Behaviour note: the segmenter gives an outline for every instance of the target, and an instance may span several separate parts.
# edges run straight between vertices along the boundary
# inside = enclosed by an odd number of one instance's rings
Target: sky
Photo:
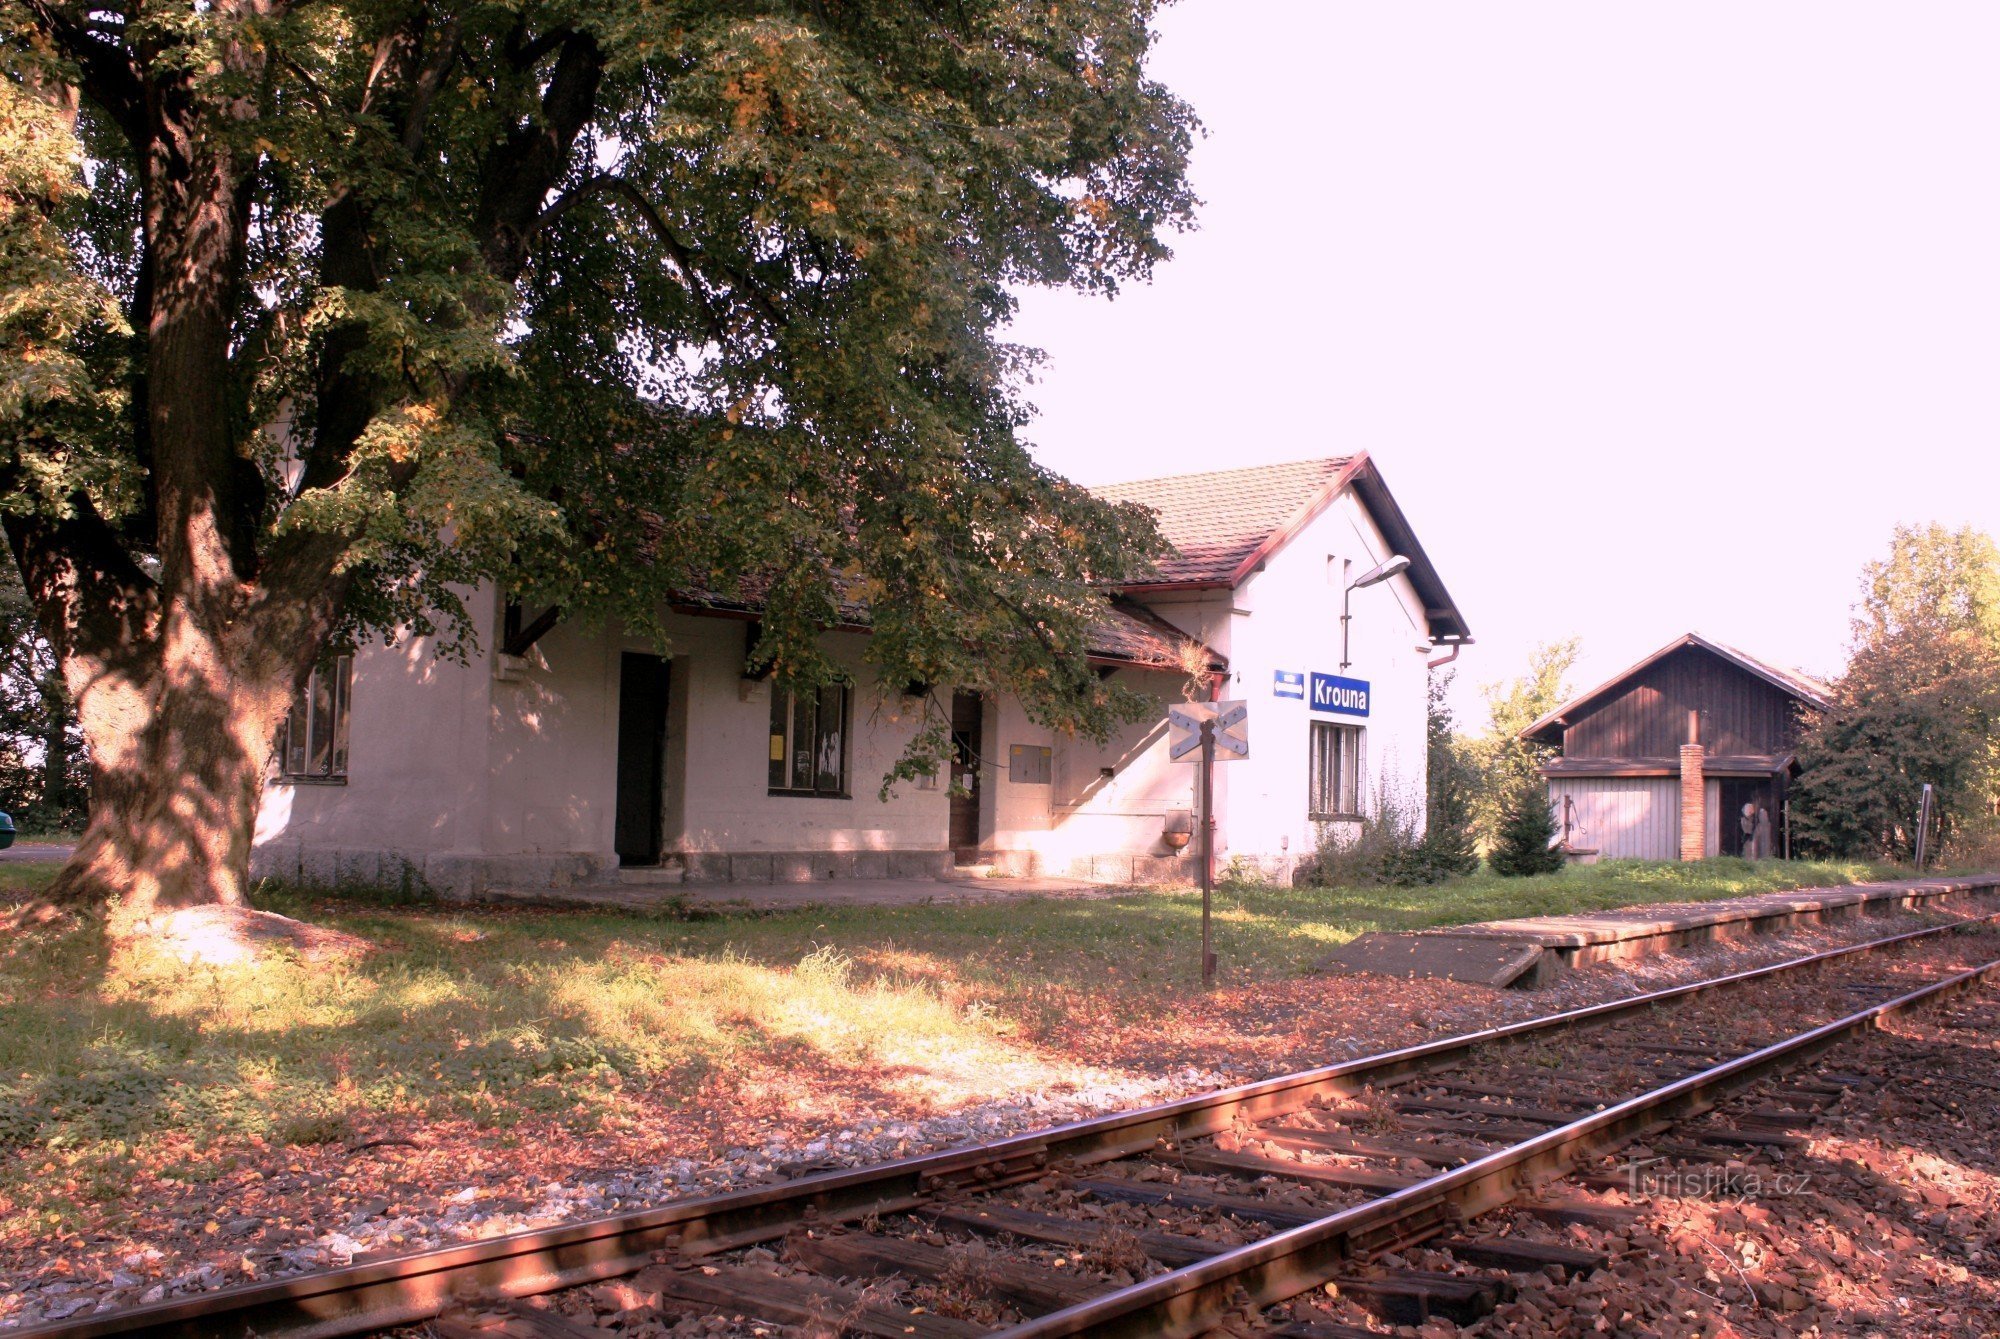
[[[1042,289],[1025,293],[1010,337],[1046,351],[1027,437],[1045,464],[1085,483],[1369,451],[1473,629],[1453,693],[1461,726],[1484,724],[1483,684],[1519,675],[1536,644],[1577,635],[1584,647],[1571,684],[1585,689],[1691,629],[1810,673],[1840,669],[1862,564],[1884,553],[1895,524],[1936,521],[2000,532],[2000,170],[2000,7],[1987,3],[1386,3],[1185,0],[1161,14],[1153,75],[1193,104],[1206,126],[1191,172],[1205,207],[1169,263],[1113,301]]]

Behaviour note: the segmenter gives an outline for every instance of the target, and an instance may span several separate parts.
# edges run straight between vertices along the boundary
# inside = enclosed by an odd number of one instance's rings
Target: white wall
[[[677,618],[669,625],[675,639],[674,691],[689,693],[683,828],[667,837],[670,848],[685,851],[757,852],[943,850],[948,846],[948,797],[943,789],[927,791],[903,782],[886,802],[878,798],[881,781],[921,726],[925,700],[875,690],[872,669],[862,661],[865,637],[831,632],[823,641],[835,661],[849,671],[856,683],[848,757],[850,799],[769,795],[768,750],[772,684],[744,682],[740,673],[744,652],[742,624],[717,619]],[[950,693],[939,691],[947,710]]]
[[[982,773],[982,789],[991,796],[986,829],[996,850],[1040,852],[1046,868],[1060,873],[1080,856],[1120,852],[1150,855],[1171,854],[1161,838],[1168,812],[1192,808],[1194,768],[1168,760],[1164,718],[1168,703],[1182,701],[1182,674],[1120,669],[1113,680],[1158,704],[1146,717],[1119,730],[1104,743],[1056,734],[1031,722],[1018,702],[1008,697],[990,702],[985,720],[987,766]],[[1010,747],[1017,744],[1048,746],[1051,750],[1051,783],[1014,783],[1008,778]]]
[[[1218,811],[1225,819],[1219,847],[1224,853],[1271,859],[1309,854],[1318,836],[1308,814],[1311,720],[1365,726],[1364,804],[1371,809],[1379,789],[1387,785],[1421,823],[1424,795],[1428,626],[1415,590],[1404,575],[1351,594],[1350,666],[1342,671],[1341,586],[1391,555],[1359,499],[1344,493],[1236,591],[1227,634],[1230,677],[1223,696],[1249,703],[1250,758],[1218,767]],[[1274,695],[1274,672],[1282,669],[1310,676],[1314,671],[1368,681],[1371,686],[1369,714],[1365,718],[1314,711],[1309,702]]]
[[[355,654],[349,723],[348,783],[298,783],[277,778],[267,784],[256,828],[256,844],[271,851],[304,845],[355,850],[393,850],[419,854],[481,849],[491,770],[486,725],[492,680],[484,657],[462,664],[437,658],[431,638],[410,638],[392,646],[368,645]],[[489,600],[476,593],[468,598],[483,641],[490,641],[494,622]]]
[[[347,784],[300,784],[277,779],[267,785],[257,831],[261,866],[275,873],[296,872],[299,850],[339,853],[325,877],[377,878],[382,871],[370,853],[392,853],[418,866],[431,856],[585,856],[606,867],[613,863],[620,652],[658,650],[651,641],[565,622],[540,639],[516,678],[499,680],[486,653],[462,664],[439,659],[428,637],[361,648],[355,656]],[[918,728],[920,700],[875,693],[857,634],[828,633],[827,649],[856,679],[849,758],[850,799],[770,796],[767,755],[771,684],[743,681],[744,624],[727,619],[674,616],[667,619],[672,663],[665,837],[668,851],[944,850],[949,806],[945,792],[903,783],[887,803],[877,799],[880,782]],[[491,592],[473,595],[482,646],[493,646],[499,621]]]

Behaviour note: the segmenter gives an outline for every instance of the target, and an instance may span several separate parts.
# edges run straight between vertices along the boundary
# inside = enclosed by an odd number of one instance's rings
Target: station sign
[[[1314,711],[1364,717],[1369,716],[1370,685],[1368,681],[1315,672],[1311,676],[1310,708]]]
[[[1273,692],[1275,697],[1304,700],[1306,688],[1304,672],[1277,670],[1274,674],[1274,683]]]

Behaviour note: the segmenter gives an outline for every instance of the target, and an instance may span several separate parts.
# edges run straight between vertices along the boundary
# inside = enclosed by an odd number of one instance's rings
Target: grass
[[[812,909],[751,918],[681,919],[632,913],[408,906],[395,896],[326,898],[282,889],[263,898],[268,907],[361,935],[380,947],[361,959],[317,965],[282,957],[250,967],[190,969],[112,955],[89,933],[30,928],[0,950],[0,1236],[78,1227],[125,1191],[137,1166],[171,1165],[198,1179],[225,1159],[442,1122],[501,1135],[519,1125],[589,1136],[650,1131],[727,1106],[757,1083],[830,1069],[946,1094],[957,1085],[1048,1082],[1049,1065],[1092,1062],[1064,1053],[1065,1032],[1081,1018],[1139,1023],[1195,1008],[1198,895],[1142,892],[1107,900],[1032,899],[975,905]],[[1216,946],[1230,984],[1290,980],[1329,949],[1363,932],[1844,882],[1893,873],[1862,866],[1723,861],[1682,866],[1609,863],[1521,881],[1482,876],[1428,889],[1291,889],[1230,885],[1215,896]],[[52,866],[0,863],[0,905],[47,883]],[[802,1122],[841,1120],[802,1088],[787,1111]]]

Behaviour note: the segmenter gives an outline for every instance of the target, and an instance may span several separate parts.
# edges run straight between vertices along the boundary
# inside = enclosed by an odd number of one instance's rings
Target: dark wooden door
[[[1718,836],[1718,853],[1727,856],[1768,857],[1776,853],[1779,814],[1775,804],[1774,787],[1768,779],[1724,778],[1719,781],[1720,832]],[[1762,835],[1761,847],[1755,839],[1761,827]],[[1753,811],[1748,816],[1744,812],[1747,805]]]
[[[622,866],[658,865],[662,852],[662,828],[664,805],[664,767],[670,663],[657,655],[624,652],[621,657],[614,845]]]
[[[952,707],[953,768],[951,777],[952,789],[950,800],[949,839],[957,860],[964,864],[975,858],[981,842],[980,821],[980,759],[983,753],[983,701],[977,693],[954,692]]]

